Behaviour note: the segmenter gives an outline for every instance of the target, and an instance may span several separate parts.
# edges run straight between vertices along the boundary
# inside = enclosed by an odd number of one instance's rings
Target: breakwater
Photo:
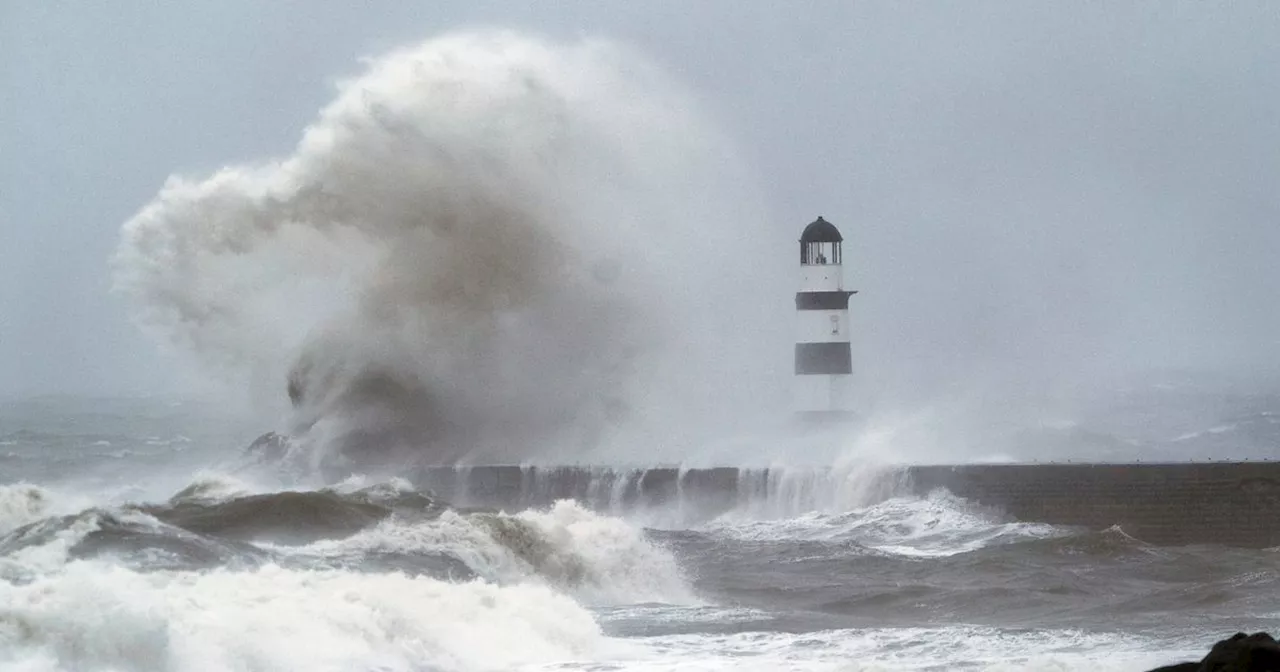
[[[789,516],[811,511],[841,511],[866,506],[889,497],[925,493],[940,488],[1011,519],[1101,529],[1118,526],[1127,534],[1152,544],[1171,545],[1210,543],[1246,547],[1280,547],[1280,462],[1225,462],[1152,464],[1041,464],[874,466],[851,468],[690,468],[662,467],[627,469],[579,466],[554,467],[510,466],[428,467],[411,474],[410,479],[461,506],[520,508],[545,506],[559,499],[575,499],[594,509],[616,513],[663,511],[689,521],[737,511],[756,516]]]
[[[992,465],[913,467],[909,469],[915,491],[943,487],[961,497],[990,506],[1020,520],[1103,529],[1115,525],[1133,537],[1156,545],[1211,544],[1261,548],[1280,546],[1280,462],[1227,462],[1219,463]]]

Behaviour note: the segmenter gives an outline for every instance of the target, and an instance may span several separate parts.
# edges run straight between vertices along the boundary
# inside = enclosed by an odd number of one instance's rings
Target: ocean
[[[353,476],[330,486],[273,480],[245,459],[246,437],[196,406],[159,400],[42,398],[4,404],[0,414],[0,670],[315,670],[372,671],[575,670],[1139,670],[1201,657],[1213,642],[1237,631],[1280,630],[1280,557],[1273,550],[1151,546],[1119,529],[1083,530],[1007,520],[942,490],[916,497],[890,496],[873,501],[762,492],[710,519],[671,511],[591,510],[571,500],[529,510],[489,511],[444,500],[402,478]],[[1217,420],[1201,435],[1218,446],[1239,431],[1260,442],[1260,426],[1276,425],[1271,411],[1254,406],[1229,429]]]

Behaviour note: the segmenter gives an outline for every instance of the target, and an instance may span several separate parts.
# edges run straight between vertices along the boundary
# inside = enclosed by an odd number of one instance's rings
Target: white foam
[[[1045,538],[1065,534],[1066,530],[1045,524],[1008,522],[940,489],[924,497],[897,497],[869,506],[838,514],[812,512],[786,519],[742,522],[732,516],[706,526],[706,530],[715,534],[756,541],[779,541],[794,540],[839,542],[854,541],[873,551],[910,556],[944,556],[973,551],[1004,540]]]
[[[218,502],[261,492],[262,489],[239,477],[217,472],[207,471],[196,474],[188,485],[178,492],[183,500],[201,502]]]
[[[653,601],[687,603],[695,601],[675,558],[669,551],[649,541],[640,529],[618,518],[598,515],[570,501],[560,501],[547,512],[525,511],[515,517],[537,527],[554,547],[582,561],[587,572],[587,593],[596,600],[619,602]]]
[[[46,489],[30,484],[20,483],[18,484],[0,486],[0,534],[6,533],[16,528],[34,521],[46,515],[50,505],[50,495]]]
[[[92,505],[92,500],[83,494],[73,494],[57,489],[26,483],[0,485],[0,535],[6,534],[19,527],[53,515],[63,515],[80,511]]]
[[[394,477],[387,479],[374,479],[362,474],[355,474],[329,488],[343,494],[349,494],[363,490],[368,494],[377,497],[393,497],[397,495],[415,492],[416,490],[411,482],[404,478]]]
[[[165,524],[154,517],[137,509],[108,507],[104,508],[85,508],[70,516],[60,512],[38,511],[34,515],[37,521],[25,529],[12,531],[6,541],[11,542],[14,548],[0,557],[0,581],[27,581],[39,576],[61,571],[72,559],[72,550],[90,535],[102,529],[104,519],[109,519],[112,523],[188,537],[196,536],[191,532]],[[66,501],[62,500],[61,508],[66,508]],[[161,549],[152,549],[159,553]]]
[[[1109,634],[1088,633],[1072,630],[1020,631],[980,627],[958,626],[937,628],[898,628],[834,630],[804,633],[748,632],[729,634],[691,634],[640,638],[638,656],[609,661],[612,669],[653,672],[667,670],[685,672],[733,670],[769,672],[942,670],[957,669],[1010,672],[1047,671],[1130,672],[1180,660],[1198,659],[1204,653],[1169,648],[1168,643]],[[601,669],[600,661],[580,666],[561,666],[556,669]]]
[[[569,598],[537,585],[499,586],[482,582],[456,584],[397,574],[360,574],[343,571],[298,571],[269,566],[256,571],[168,572],[141,573],[96,562],[75,562],[57,574],[23,585],[0,584],[0,664],[7,670],[180,670],[184,671],[295,670],[311,672],[359,670],[412,671],[439,670],[458,671],[499,670],[620,653],[617,645],[604,638],[589,613]]]
[[[411,523],[392,518],[346,539],[320,541],[300,548],[276,550],[307,555],[344,556],[375,551],[444,554],[457,558],[480,576],[505,583],[546,582],[568,590],[578,598],[597,604],[648,602],[691,603],[695,600],[672,553],[646,540],[643,531],[623,520],[594,513],[571,501],[560,501],[547,511],[527,511],[516,514],[464,514],[448,510],[436,519]]]
[[[849,459],[830,467],[813,467],[776,465],[765,468],[745,468],[739,470],[737,488],[738,502],[734,509],[720,517],[726,520],[750,521],[788,518],[815,512],[839,513],[867,506],[890,497],[898,490],[901,472],[894,466],[875,460],[857,460]]]
[[[0,581],[24,579],[56,571],[65,565],[70,559],[70,551],[88,535],[100,529],[100,513],[92,511],[80,515],[69,525],[57,531],[44,544],[34,544],[26,546],[0,557]],[[47,532],[48,526],[56,526],[60,522],[55,519],[48,519],[44,522],[25,531],[24,535],[38,536]]]

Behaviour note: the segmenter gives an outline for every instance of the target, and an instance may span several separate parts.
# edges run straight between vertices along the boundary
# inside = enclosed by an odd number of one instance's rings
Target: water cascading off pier
[[[693,523],[736,511],[752,518],[786,518],[812,512],[841,513],[869,506],[893,497],[921,497],[941,488],[996,516],[1027,522],[1040,522],[1098,530],[1116,527],[1138,540],[1158,545],[1215,544],[1254,548],[1280,547],[1280,462],[1223,462],[1219,463],[918,465],[850,468],[638,468],[514,466],[430,467],[414,472],[413,481],[460,505],[514,510],[545,507],[560,499],[573,499],[597,510],[623,515],[652,512]]]

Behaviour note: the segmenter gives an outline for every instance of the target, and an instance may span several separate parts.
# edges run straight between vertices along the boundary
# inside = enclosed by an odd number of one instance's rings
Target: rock
[[[1206,657],[1198,663],[1191,662],[1161,667],[1149,672],[1280,672],[1280,644],[1267,633],[1261,632],[1250,635],[1238,633],[1227,639],[1217,642]]]
[[[1209,654],[1201,663],[1201,670],[1205,672],[1280,672],[1280,644],[1267,633],[1261,632],[1250,635],[1239,633],[1214,645]]]

